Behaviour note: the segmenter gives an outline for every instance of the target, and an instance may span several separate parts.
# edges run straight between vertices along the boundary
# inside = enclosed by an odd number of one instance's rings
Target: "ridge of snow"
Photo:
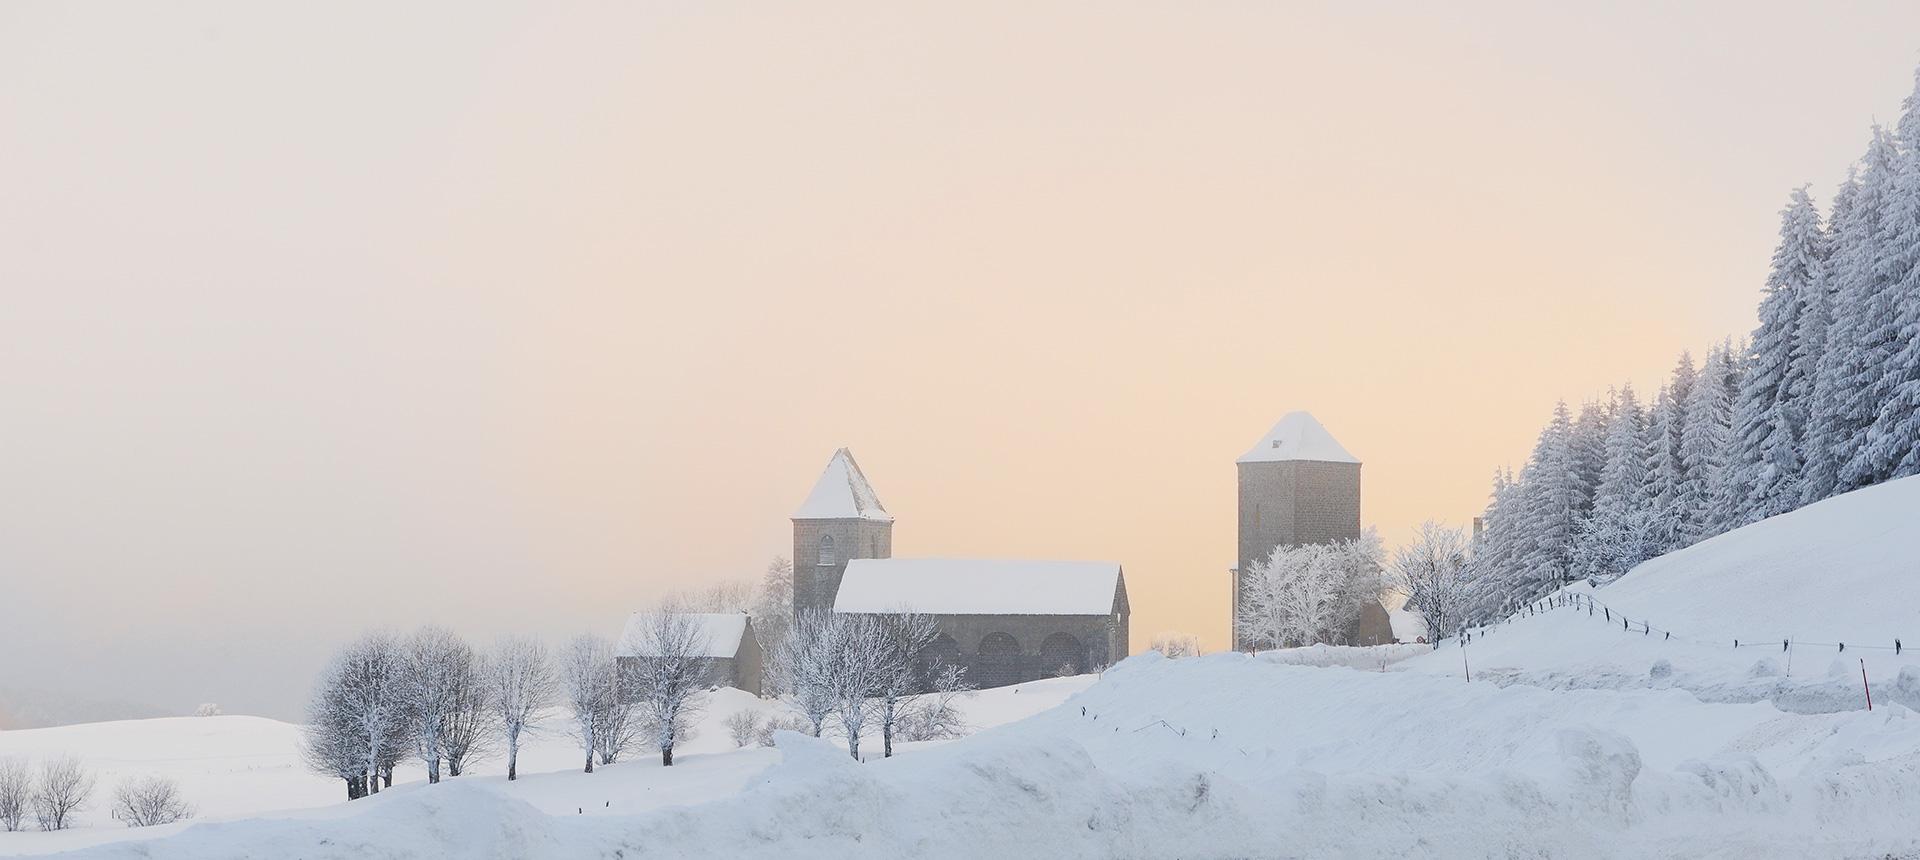
[[[804,502],[791,518],[798,520],[827,519],[863,519],[889,523],[894,519],[885,509],[848,449],[843,447],[836,451]]]
[[[1117,562],[956,559],[856,559],[849,562],[834,605],[835,612],[880,613],[909,609],[917,612],[943,614],[1046,615],[1104,615],[1112,611],[1122,568]]]
[[[1319,421],[1306,411],[1294,411],[1286,414],[1250,449],[1235,461],[1241,463],[1299,461],[1313,461],[1357,464],[1361,462],[1344,448]]]
[[[745,612],[730,613],[684,613],[695,621],[705,642],[704,658],[734,658],[745,635],[749,616]],[[618,644],[618,656],[628,657],[656,656],[658,649],[653,647],[646,619],[651,613],[642,611],[629,616]]]

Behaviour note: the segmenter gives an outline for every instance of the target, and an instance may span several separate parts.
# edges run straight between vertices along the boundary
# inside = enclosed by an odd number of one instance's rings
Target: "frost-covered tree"
[[[1149,648],[1170,659],[1199,656],[1201,651],[1199,638],[1195,635],[1176,631],[1162,631],[1151,638]]]
[[[887,636],[877,616],[836,613],[828,617],[830,652],[827,687],[840,728],[846,739],[849,755],[859,761],[861,736],[869,715],[869,700],[880,692],[888,681],[892,666]]]
[[[406,658],[401,640],[387,631],[376,631],[365,635],[342,650],[333,664],[333,681],[338,684],[338,698],[334,703],[353,738],[361,745],[362,765],[360,772],[368,778],[366,793],[377,793],[381,788],[379,776],[410,751],[408,742],[415,734],[405,687],[407,683]]]
[[[1575,575],[1600,583],[1612,580],[1655,553],[1654,516],[1650,510],[1646,458],[1648,432],[1645,415],[1629,383],[1616,391],[1605,446],[1605,463],[1595,490],[1592,511],[1581,523],[1576,534],[1573,561]]]
[[[609,697],[617,687],[617,667],[612,644],[605,638],[591,634],[583,634],[570,641],[561,658],[560,673],[565,701],[570,713],[576,738],[585,754],[584,772],[593,773],[595,755],[603,746],[604,722],[609,713]]]
[[[1533,599],[1565,583],[1571,578],[1573,541],[1580,514],[1580,504],[1587,494],[1574,460],[1572,421],[1565,402],[1557,404],[1551,421],[1541,432],[1532,455],[1521,474],[1518,496],[1521,507],[1521,539],[1517,546],[1515,590],[1513,597],[1522,602]]]
[[[1893,203],[1900,156],[1893,136],[1883,128],[1875,128],[1848,211],[1835,224],[1835,245],[1832,263],[1835,285],[1833,313],[1816,387],[1815,434],[1810,443],[1822,446],[1838,469],[1829,494],[1855,489],[1884,478],[1874,462],[1857,457],[1881,408],[1892,393],[1883,387],[1883,375],[1897,349],[1889,321],[1894,318],[1885,229]]]
[[[425,764],[429,784],[438,783],[442,775],[442,765],[457,743],[471,744],[478,731],[465,720],[469,711],[479,711],[478,680],[473,649],[449,629],[427,625],[406,639],[403,650],[403,681],[400,690],[413,730],[414,753]]]
[[[1916,75],[1916,91],[1908,97],[1898,129],[1901,144],[1893,197],[1886,211],[1880,260],[1885,292],[1872,306],[1889,310],[1889,316],[1874,321],[1867,336],[1878,362],[1877,377],[1871,391],[1879,407],[1861,443],[1842,471],[1842,478],[1861,484],[1920,474],[1920,75]]]
[[[72,815],[87,803],[95,787],[95,776],[76,756],[63,755],[41,762],[29,801],[37,823],[43,831],[63,830],[72,825]]]
[[[507,756],[507,780],[517,780],[517,756],[523,736],[529,734],[538,714],[555,703],[559,695],[559,685],[545,646],[538,639],[519,637],[500,638],[487,664],[488,674],[485,692],[495,723],[503,731]]]
[[[1803,357],[1805,324],[1825,325],[1825,309],[1813,310],[1824,284],[1827,236],[1819,214],[1804,186],[1795,190],[1781,213],[1780,240],[1775,250],[1748,353],[1748,363],[1735,408],[1734,453],[1735,516],[1727,525],[1736,526],[1794,509],[1800,502],[1807,413],[1796,392],[1804,392],[1812,369]]]
[[[1242,590],[1238,620],[1250,643],[1259,648],[1295,647],[1324,641],[1337,644],[1362,609],[1363,601],[1377,600],[1380,592],[1381,549],[1378,535],[1371,528],[1358,539],[1330,544],[1279,545],[1266,558],[1254,562]]]
[[[1831,390],[1831,374],[1835,362],[1833,338],[1843,336],[1836,319],[1839,313],[1842,254],[1840,250],[1843,225],[1856,225],[1854,212],[1861,187],[1855,167],[1837,189],[1828,218],[1817,289],[1809,296],[1796,339],[1794,355],[1797,377],[1791,390],[1791,401],[1803,418],[1801,448],[1800,505],[1830,497],[1838,484],[1843,452],[1837,451],[1830,441],[1842,429],[1835,419],[1838,394]]]
[[[1466,614],[1468,623],[1475,623],[1495,617],[1506,610],[1511,598],[1518,569],[1516,561],[1524,519],[1520,513],[1520,501],[1515,478],[1508,469],[1496,470],[1488,502],[1482,517],[1482,528],[1472,541],[1469,561],[1475,586],[1470,596],[1470,604]]]
[[[764,571],[751,613],[754,633],[764,655],[774,655],[787,639],[793,612],[792,581],[793,568],[790,560],[781,556],[775,556]],[[763,694],[776,697],[790,691],[778,660],[766,660],[762,678]]]
[[[1686,498],[1691,477],[1681,448],[1687,425],[1687,409],[1693,398],[1698,373],[1690,352],[1683,352],[1662,395],[1654,406],[1649,428],[1649,462],[1650,503],[1657,525],[1657,538],[1661,552],[1684,546],[1688,536]]]
[[[642,723],[651,732],[664,766],[671,766],[677,739],[702,708],[710,662],[710,643],[704,628],[694,617],[669,604],[642,616],[628,631],[636,639],[622,644],[624,653],[643,655],[629,659],[625,673]]]
[[[362,728],[347,692],[345,653],[338,655],[321,676],[309,701],[303,734],[302,755],[310,770],[323,775],[342,779],[346,785],[347,799],[354,800],[364,796],[369,789],[368,750],[370,742],[360,734]]]
[[[1667,510],[1675,550],[1716,534],[1729,497],[1727,456],[1730,445],[1732,410],[1732,380],[1737,379],[1737,372],[1731,365],[1731,349],[1726,344],[1711,349],[1689,393],[1681,435],[1680,458],[1682,475]]]
[[[942,667],[926,665],[924,659],[927,649],[939,635],[938,621],[932,616],[905,609],[898,612],[877,616],[884,652],[879,684],[870,701],[881,727],[884,757],[891,757],[899,722],[913,707],[921,692],[926,689],[931,676]]]
[[[32,772],[27,761],[20,757],[0,757],[0,827],[9,832],[20,831],[30,806],[32,794]]]
[[[775,655],[787,682],[793,706],[807,722],[811,736],[820,737],[826,720],[833,710],[832,667],[836,645],[832,614],[823,611],[809,610],[795,617],[787,638]]]
[[[1464,626],[1473,596],[1466,535],[1458,528],[1448,527],[1432,519],[1422,523],[1414,539],[1396,550],[1388,566],[1389,582],[1408,596],[1406,605],[1421,613],[1434,640],[1452,634]]]
[[[965,735],[969,728],[958,705],[959,700],[972,695],[974,686],[966,680],[964,668],[954,665],[943,665],[930,678],[930,691],[916,699],[911,706],[903,709],[895,734],[899,740],[909,742],[948,739]]]

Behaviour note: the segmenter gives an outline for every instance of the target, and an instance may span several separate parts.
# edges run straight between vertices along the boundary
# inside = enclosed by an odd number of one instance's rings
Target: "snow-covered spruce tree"
[[[831,613],[810,609],[794,618],[787,638],[776,654],[789,688],[793,706],[806,721],[812,736],[820,738],[826,719],[834,707],[831,673],[835,646]]]
[[[642,723],[651,733],[663,766],[671,766],[677,737],[702,709],[711,659],[707,632],[694,617],[669,605],[648,613],[629,631],[643,641],[625,642],[624,652],[643,655],[632,659],[627,675]]]
[[[1574,559],[1575,575],[1600,583],[1611,581],[1654,553],[1654,517],[1648,506],[1648,486],[1646,462],[1647,430],[1644,413],[1629,383],[1616,392],[1605,447],[1605,460],[1591,513],[1582,522],[1577,532]]]
[[[1414,539],[1395,552],[1388,566],[1388,580],[1407,595],[1407,605],[1420,613],[1426,621],[1430,637],[1435,640],[1454,633],[1464,626],[1472,595],[1467,538],[1460,529],[1429,520],[1422,523]]]
[[[1661,553],[1683,546],[1688,534],[1683,496],[1690,478],[1682,452],[1682,441],[1687,423],[1687,408],[1692,399],[1698,373],[1690,352],[1683,352],[1661,397],[1654,406],[1650,422],[1649,479],[1652,490],[1650,500],[1655,516],[1658,547]]]
[[[1572,457],[1572,421],[1564,401],[1557,403],[1552,420],[1541,432],[1528,464],[1523,468],[1518,489],[1523,523],[1517,548],[1517,578],[1512,596],[1518,602],[1531,601],[1559,587],[1571,579],[1573,540],[1580,513],[1579,505],[1587,493]]]
[[[0,828],[10,832],[20,830],[31,802],[32,784],[32,772],[25,758],[15,757],[0,757]]]
[[[1681,436],[1680,456],[1683,478],[1678,483],[1667,515],[1672,518],[1673,550],[1684,547],[1716,534],[1718,514],[1725,509],[1728,496],[1727,475],[1728,471],[1727,454],[1730,445],[1732,404],[1729,382],[1736,374],[1730,365],[1731,349],[1724,345],[1711,348],[1689,394]]]
[[[1381,589],[1381,546],[1378,534],[1369,528],[1360,538],[1339,543],[1278,546],[1267,557],[1254,563],[1242,590],[1238,617],[1249,641],[1257,648],[1293,647],[1321,642],[1338,644],[1359,613],[1365,600],[1377,600]]]
[[[1840,429],[1832,414],[1838,394],[1830,390],[1829,374],[1835,360],[1829,340],[1841,334],[1836,318],[1839,312],[1842,255],[1840,251],[1842,225],[1855,223],[1854,210],[1861,190],[1857,168],[1850,168],[1847,177],[1837,189],[1827,220],[1818,286],[1808,298],[1795,344],[1794,361],[1799,375],[1790,394],[1796,409],[1804,415],[1800,453],[1802,467],[1799,504],[1803,505],[1829,497],[1837,486],[1842,454],[1829,441]]]
[[[1502,614],[1509,604],[1518,570],[1515,553],[1524,519],[1520,514],[1519,499],[1514,477],[1509,469],[1498,469],[1495,473],[1487,504],[1482,517],[1482,530],[1473,538],[1469,560],[1472,586],[1465,622],[1469,624],[1480,623]]]
[[[1803,187],[1794,190],[1781,214],[1780,239],[1774,253],[1748,355],[1748,366],[1734,411],[1734,486],[1741,492],[1730,526],[1734,527],[1795,509],[1800,503],[1807,410],[1795,397],[1806,389],[1810,366],[1798,353],[1806,347],[1802,322],[1824,324],[1825,310],[1811,309],[1823,287],[1827,237],[1819,212]]]
[[[1834,314],[1817,380],[1816,441],[1824,446],[1838,468],[1831,493],[1847,492],[1884,478],[1872,461],[1855,457],[1865,446],[1867,434],[1891,392],[1883,388],[1883,375],[1897,349],[1889,322],[1894,316],[1885,228],[1894,199],[1899,156],[1892,134],[1877,126],[1861,168],[1857,189],[1845,218],[1836,224]]]
[[[883,757],[891,757],[899,722],[911,709],[920,693],[928,688],[934,674],[940,667],[927,665],[924,660],[926,649],[940,636],[937,620],[932,616],[904,609],[898,612],[879,616],[877,620],[885,652],[880,684],[870,701],[882,730]]]
[[[303,758],[309,769],[320,774],[342,779],[346,785],[347,798],[352,801],[366,795],[370,776],[367,761],[368,740],[360,734],[362,727],[348,700],[346,653],[335,656],[317,682],[308,704],[302,744]]]
[[[565,700],[571,716],[575,735],[585,755],[584,773],[593,773],[595,754],[600,745],[601,721],[607,713],[605,700],[617,684],[613,677],[617,669],[612,645],[605,638],[590,634],[583,634],[570,641],[561,658],[560,673]]]
[[[1606,458],[1605,450],[1607,430],[1612,418],[1613,400],[1612,396],[1604,403],[1585,401],[1571,427],[1569,445],[1578,496],[1575,504],[1576,522],[1586,517],[1592,506],[1594,491],[1599,482]]]
[[[1920,474],[1920,75],[1916,76],[1916,92],[1908,97],[1898,128],[1901,145],[1894,197],[1887,210],[1882,261],[1888,281],[1883,305],[1891,310],[1891,317],[1878,321],[1869,337],[1873,342],[1888,344],[1875,388],[1881,395],[1879,408],[1864,437],[1863,443],[1843,470],[1843,476],[1867,483]]]
[[[487,662],[488,675],[485,692],[496,723],[503,732],[507,757],[507,780],[517,780],[517,756],[523,736],[529,734],[535,718],[544,709],[553,705],[558,700],[559,686],[545,646],[536,639],[519,637],[502,637]]]

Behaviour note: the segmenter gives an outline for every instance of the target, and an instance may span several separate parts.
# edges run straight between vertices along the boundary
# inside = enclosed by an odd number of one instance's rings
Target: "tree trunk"
[[[593,773],[594,769],[594,752],[590,749],[586,753],[585,772],[588,773]]]
[[[670,744],[661,748],[662,762],[663,766],[672,766],[673,762],[673,748]]]
[[[363,796],[364,780],[353,777],[343,777],[343,780],[346,784],[347,798],[349,801],[357,799]]]
[[[380,778],[385,788],[391,788],[393,779],[393,771],[391,765],[381,769]]]
[[[512,781],[517,780],[517,734],[510,733],[508,741],[509,745],[509,757],[507,773],[507,780]]]
[[[377,768],[366,776],[367,790],[366,794],[377,794],[381,789],[380,776]]]

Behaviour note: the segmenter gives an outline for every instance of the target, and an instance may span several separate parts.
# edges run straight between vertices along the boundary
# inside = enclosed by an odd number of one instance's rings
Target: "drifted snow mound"
[[[548,816],[515,801],[459,785],[425,786],[347,805],[331,819],[204,825],[169,838],[103,850],[105,857],[397,857],[1028,857],[1623,856],[1774,857],[1911,855],[1920,849],[1909,815],[1920,799],[1920,717],[1902,707],[1822,715],[1789,714],[1766,704],[1708,704],[1674,690],[1556,691],[1399,672],[1373,672],[1281,665],[1233,653],[1173,661],[1150,654],[1125,661],[1084,692],[1034,718],[894,759],[856,764],[827,741],[780,734],[781,759],[732,798],[631,816]]]
[[[1462,676],[1470,669],[1475,679],[1569,689],[1617,688],[1682,689],[1710,702],[1768,701],[1785,710],[1813,713],[1865,708],[1869,684],[1875,700],[1920,708],[1920,567],[1920,476],[1862,489],[1750,525],[1644,563],[1614,583],[1597,588],[1573,585],[1558,606],[1520,614],[1476,633],[1462,655],[1458,639],[1446,639],[1433,654],[1405,661],[1397,670]]]

